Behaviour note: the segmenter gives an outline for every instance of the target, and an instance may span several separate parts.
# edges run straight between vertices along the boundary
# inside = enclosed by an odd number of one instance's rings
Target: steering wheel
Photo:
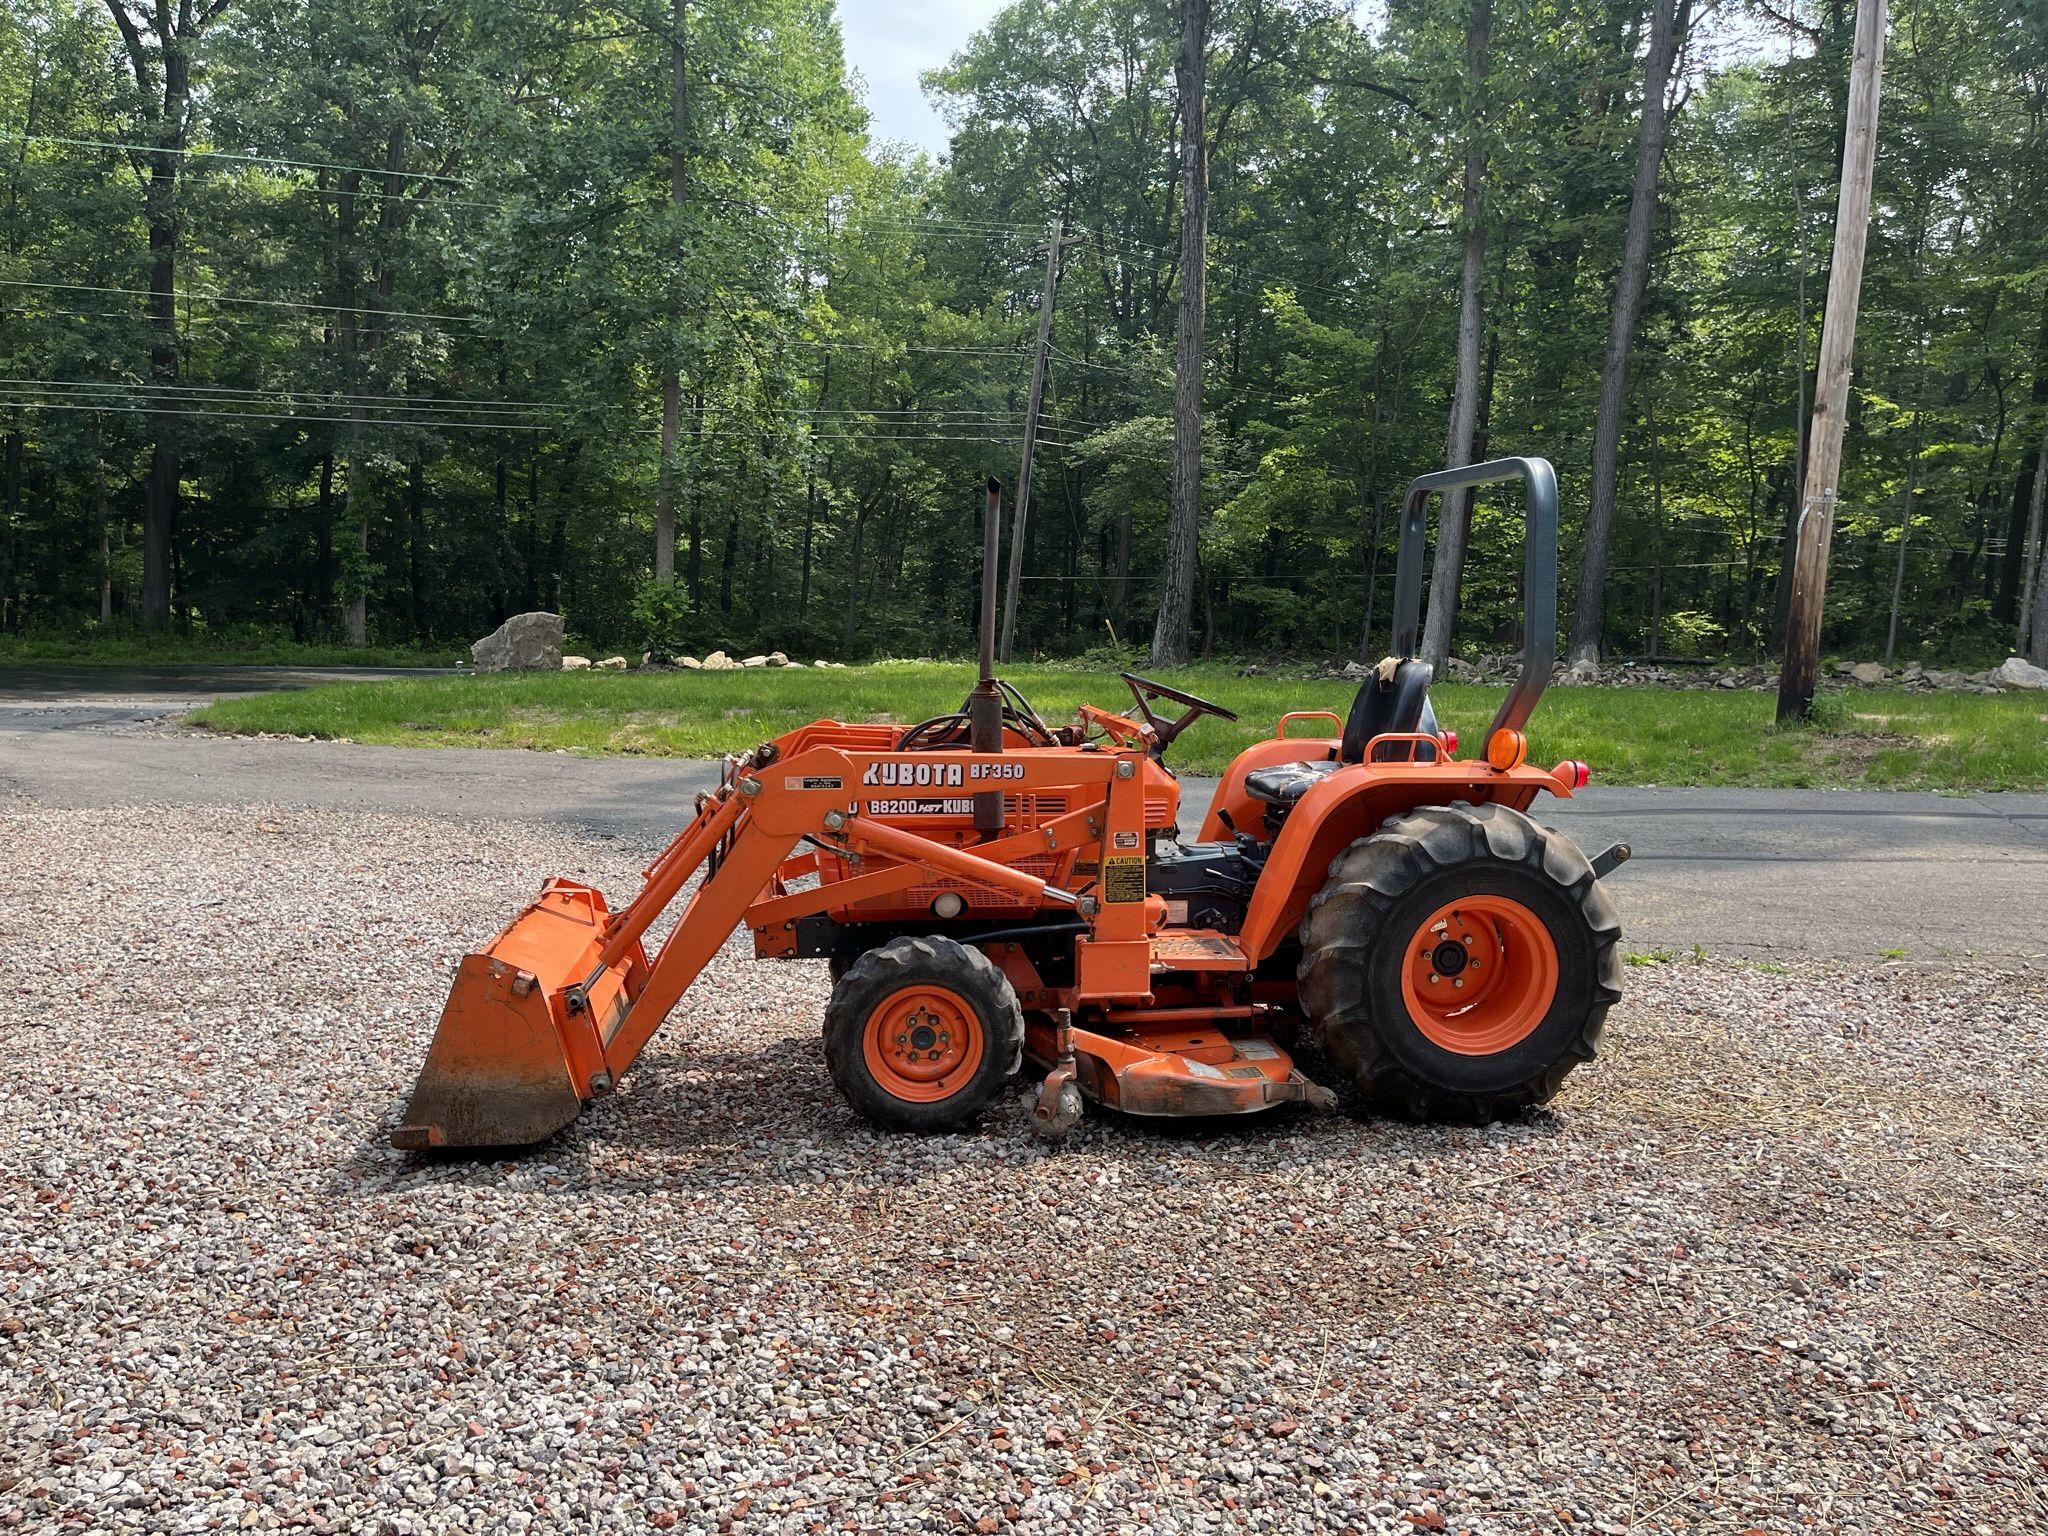
[[[1155,756],[1162,755],[1167,746],[1200,717],[1210,714],[1233,722],[1239,718],[1237,714],[1211,701],[1134,674],[1118,673],[1133,694],[1139,713],[1156,738]],[[1161,698],[1183,706],[1185,711],[1176,719],[1170,720],[1155,713],[1149,704],[1153,698]]]
[[[931,718],[912,726],[898,741],[895,751],[952,750],[965,745],[970,731],[970,695],[958,712]],[[997,687],[1004,697],[1001,718],[1005,725],[1020,734],[1030,746],[1053,746],[1059,740],[1021,692],[1008,682],[997,680]]]

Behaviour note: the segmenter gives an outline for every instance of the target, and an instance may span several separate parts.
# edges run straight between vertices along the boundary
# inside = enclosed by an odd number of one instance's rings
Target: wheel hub
[[[922,985],[905,988],[884,1000],[870,1016],[862,1041],[868,1067],[877,1084],[896,1097],[917,1102],[930,1102],[948,1097],[969,1083],[981,1065],[984,1047],[978,1014],[966,999],[942,986]]]
[[[1550,1009],[1559,982],[1556,944],[1540,918],[1521,902],[1502,896],[1478,894],[1441,906],[1424,921],[1410,946],[1402,977],[1403,996],[1417,1029],[1438,1047],[1461,1055],[1492,1055],[1513,1047],[1535,1031]]]

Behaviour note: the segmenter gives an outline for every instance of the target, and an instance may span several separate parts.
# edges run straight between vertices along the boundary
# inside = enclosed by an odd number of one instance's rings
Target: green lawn
[[[886,663],[842,670],[529,674],[343,684],[224,700],[195,712],[194,723],[226,732],[271,732],[416,746],[463,745],[702,757],[746,747],[820,717],[911,722],[957,708],[974,675],[969,664]],[[1532,759],[1547,764],[1569,755],[1593,764],[1596,783],[1998,789],[2048,789],[2048,698],[2017,693],[1994,697],[1861,689],[1827,696],[1829,727],[1779,732],[1771,724],[1774,696],[1747,692],[1555,688],[1545,696],[1532,725]],[[1217,773],[1242,746],[1269,734],[1283,710],[1347,708],[1356,685],[1284,676],[1243,677],[1221,665],[1164,672],[1164,680],[1238,710],[1239,724],[1205,718],[1174,745],[1169,760],[1186,771]],[[1061,723],[1082,700],[1119,707],[1129,696],[1114,675],[1019,666],[1008,672],[1050,722]],[[1448,684],[1433,691],[1438,710],[1472,750],[1499,700],[1498,689]]]

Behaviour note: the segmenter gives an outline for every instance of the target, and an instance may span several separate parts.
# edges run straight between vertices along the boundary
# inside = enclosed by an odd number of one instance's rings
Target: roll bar
[[[1487,731],[1486,740],[1502,729],[1522,731],[1550,680],[1556,654],[1558,497],[1554,467],[1541,457],[1505,457],[1481,463],[1436,471],[1413,480],[1407,491],[1401,516],[1393,621],[1393,655],[1406,660],[1415,657],[1418,643],[1427,504],[1433,493],[1515,479],[1526,482],[1522,670]]]

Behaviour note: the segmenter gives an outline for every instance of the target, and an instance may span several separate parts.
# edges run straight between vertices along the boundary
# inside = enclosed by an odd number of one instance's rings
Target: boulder
[[[705,666],[705,662],[695,656],[682,655],[675,658],[674,665],[680,669],[691,670],[702,670]]]
[[[778,650],[769,652],[765,661],[768,666],[777,668],[786,667],[791,664],[789,659],[784,652]]]
[[[1861,662],[1853,665],[1849,672],[1850,679],[1857,684],[1869,686],[1883,683],[1887,677],[1887,671],[1882,665],[1872,662]]]
[[[741,666],[720,649],[711,653],[702,659],[701,670],[737,670]]]
[[[740,663],[741,668],[753,669],[767,667],[770,663],[767,655],[761,654],[743,659]]]
[[[593,664],[590,658],[576,655],[564,655],[561,661],[561,671],[578,671],[591,668]]]
[[[2009,658],[1990,673],[1990,682],[2001,688],[2036,690],[2048,690],[2048,670],[2015,656]]]
[[[847,664],[840,662],[823,659],[817,659],[813,665],[819,669],[846,669]]]
[[[627,659],[622,655],[614,655],[596,663],[595,668],[599,670],[626,670],[628,666]]]
[[[1563,680],[1570,684],[1583,686],[1597,684],[1600,680],[1600,670],[1598,664],[1589,658],[1582,658],[1570,665]]]
[[[475,642],[471,648],[472,659],[478,672],[529,671],[561,671],[563,661],[564,621],[559,614],[537,611],[513,616],[491,634]]]

